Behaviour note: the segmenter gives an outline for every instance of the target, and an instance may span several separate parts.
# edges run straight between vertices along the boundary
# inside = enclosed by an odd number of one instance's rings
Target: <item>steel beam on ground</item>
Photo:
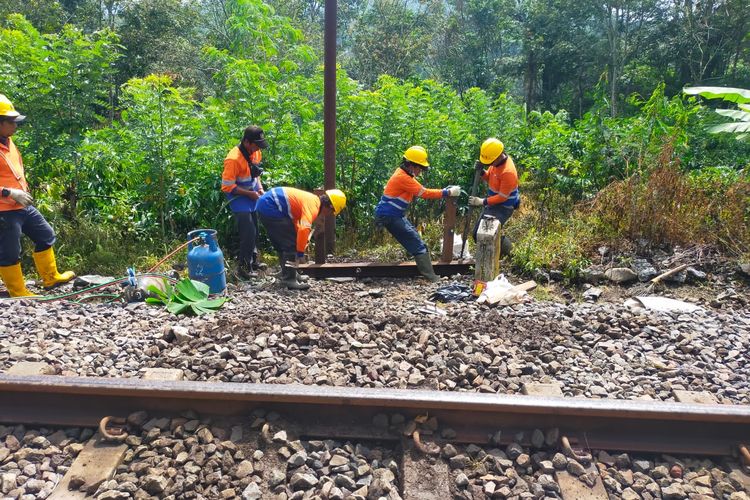
[[[454,441],[482,443],[499,429],[511,440],[516,430],[559,428],[560,433],[592,449],[712,455],[729,455],[735,452],[739,443],[750,442],[750,405],[712,405],[599,399],[555,398],[462,392],[350,387],[327,387],[292,384],[259,384],[74,377],[0,375],[0,423],[22,423],[30,425],[96,426],[104,415],[125,416],[140,409],[153,413],[173,413],[191,409],[207,415],[239,416],[248,414],[258,408],[277,411],[291,420],[297,419],[305,432],[320,425],[330,428],[359,426],[370,430],[374,414],[383,413],[399,413],[409,419],[428,413],[438,419],[441,427],[454,429],[457,435]]]
[[[410,277],[421,276],[415,262],[380,263],[370,262],[361,262],[359,263],[342,263],[306,264],[298,266],[299,271],[314,278],[351,277]],[[432,262],[435,273],[441,276],[450,276],[456,274],[467,274],[474,262],[468,260],[448,262]]]

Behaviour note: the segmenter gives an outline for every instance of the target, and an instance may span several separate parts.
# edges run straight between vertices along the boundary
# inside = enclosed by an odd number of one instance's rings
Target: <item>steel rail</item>
[[[76,425],[95,426],[104,415],[125,416],[133,411],[146,410],[153,414],[178,412],[191,409],[203,414],[230,416],[247,415],[257,408],[279,411],[290,421],[297,422],[307,436],[362,436],[363,432],[372,438],[399,439],[391,431],[372,429],[372,417],[378,413],[399,413],[408,418],[426,414],[437,418],[441,428],[449,427],[457,431],[454,441],[483,443],[500,429],[509,441],[518,430],[557,428],[576,445],[593,449],[722,455],[736,454],[739,444],[750,442],[750,406],[685,404],[681,403],[504,395],[482,393],[317,386],[176,381],[158,381],[135,379],[0,375],[0,422],[45,425]]]
[[[383,263],[373,262],[337,263],[311,264],[301,264],[297,266],[298,270],[314,278],[343,277],[405,277],[420,276],[419,270],[413,261],[411,262]],[[433,268],[435,273],[441,276],[450,276],[456,274],[467,274],[474,263],[473,260],[447,262],[433,261]]]

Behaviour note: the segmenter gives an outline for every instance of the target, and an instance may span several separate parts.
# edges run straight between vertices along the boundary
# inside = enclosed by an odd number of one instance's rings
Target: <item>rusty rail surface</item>
[[[297,270],[314,278],[343,277],[411,277],[420,275],[415,262],[382,263],[372,262],[305,264],[298,265]],[[455,260],[451,262],[433,261],[433,268],[435,273],[441,276],[450,276],[456,274],[467,274],[474,263],[473,259],[459,261]]]
[[[300,426],[308,436],[368,437],[382,439],[400,439],[386,429],[373,429],[372,418],[377,413],[399,413],[408,418],[426,414],[437,417],[441,428],[451,427],[458,435],[451,441],[483,443],[500,429],[509,442],[518,430],[559,428],[576,446],[594,449],[715,455],[735,454],[742,443],[750,442],[750,406],[685,404],[664,402],[563,398],[420,390],[374,389],[318,386],[142,380],[134,379],[0,375],[0,423],[96,426],[104,415],[123,416],[138,410],[167,414],[191,409],[203,414],[230,416],[246,415],[256,408],[277,411]]]

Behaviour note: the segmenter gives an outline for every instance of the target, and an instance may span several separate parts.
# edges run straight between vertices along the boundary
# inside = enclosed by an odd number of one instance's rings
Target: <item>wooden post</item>
[[[475,280],[486,282],[492,280],[497,276],[499,271],[501,228],[500,221],[493,217],[486,216],[481,219],[477,234],[477,240],[475,260]]]
[[[444,219],[443,246],[440,261],[442,263],[450,263],[453,259],[454,230],[456,221],[456,197],[448,197],[446,200]]]
[[[326,243],[326,227],[325,223],[326,217],[322,215],[319,215],[314,224],[314,234],[313,238],[315,245],[315,254],[314,259],[316,264],[324,264],[326,261],[327,252]],[[318,196],[325,194],[325,189],[315,189],[314,194]]]

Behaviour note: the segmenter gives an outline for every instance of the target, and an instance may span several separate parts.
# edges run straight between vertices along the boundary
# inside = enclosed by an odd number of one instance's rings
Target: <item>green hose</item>
[[[48,302],[56,300],[63,300],[83,294],[90,291],[96,290],[120,283],[128,281],[129,277],[122,277],[98,285],[94,285],[83,289],[52,296],[13,297],[1,298],[0,300],[6,301],[9,300],[30,299],[39,302]],[[159,273],[146,273],[142,274],[137,274],[136,277],[157,277],[164,278],[170,281],[174,282],[178,281],[169,276]]]

